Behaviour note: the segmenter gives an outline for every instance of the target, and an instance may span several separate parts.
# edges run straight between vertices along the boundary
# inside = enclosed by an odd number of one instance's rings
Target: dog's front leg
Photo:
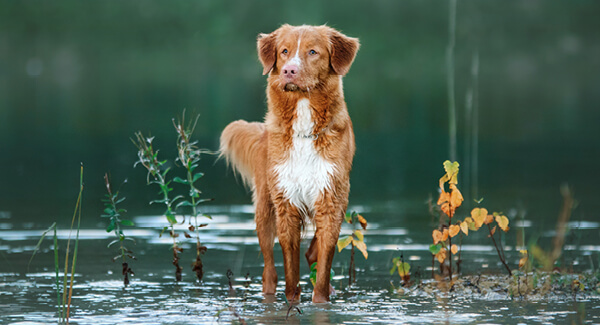
[[[300,301],[301,289],[299,285],[299,263],[300,251],[301,231],[302,221],[298,209],[292,205],[288,201],[276,203],[277,219],[277,231],[280,245],[282,249],[284,264],[284,268],[286,284],[285,294],[289,302]]]
[[[259,242],[264,261],[264,266],[262,282],[263,282],[263,293],[266,295],[270,295],[275,294],[277,283],[277,274],[275,269],[273,251],[274,240],[276,233],[276,224],[274,207],[269,197],[268,192],[258,191],[255,196],[256,214],[255,218],[256,224],[256,229]]]
[[[313,293],[313,303],[324,303],[329,301],[329,296],[333,289],[330,284],[330,272],[335,251],[335,247],[338,239],[343,219],[343,215],[345,208],[339,207],[334,204],[332,200],[326,194],[323,199],[315,208],[315,217],[316,231],[315,236],[316,242],[312,241],[317,245],[317,274],[315,287]]]

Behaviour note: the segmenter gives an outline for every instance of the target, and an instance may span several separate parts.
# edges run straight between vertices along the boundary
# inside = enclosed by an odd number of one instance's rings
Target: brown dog
[[[299,258],[302,226],[307,217],[316,224],[316,232],[306,255],[309,266],[317,261],[317,277],[312,302],[320,303],[329,301],[330,287],[330,270],[341,226],[348,202],[349,178],[355,147],[353,130],[343,95],[342,78],[348,71],[359,47],[358,39],[348,37],[327,26],[294,26],[284,25],[272,33],[259,35],[257,47],[264,74],[269,74],[267,91],[268,111],[264,123],[236,121],[228,125],[221,135],[221,153],[252,189],[256,212],[256,230],[264,259],[263,290],[264,294],[275,294],[277,279],[273,255],[274,240],[277,235],[283,252],[287,300],[300,300],[299,273]]]

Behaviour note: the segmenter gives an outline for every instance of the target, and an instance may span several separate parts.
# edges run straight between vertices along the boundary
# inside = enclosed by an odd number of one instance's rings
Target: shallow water
[[[288,308],[282,293],[284,286],[280,247],[275,246],[277,266],[280,278],[277,296],[265,298],[261,293],[262,260],[254,230],[251,206],[212,206],[206,208],[213,218],[200,233],[202,241],[209,249],[203,259],[205,274],[202,283],[197,282],[189,266],[195,255],[194,239],[180,238],[183,249],[180,263],[184,268],[183,282],[175,283],[170,236],[158,237],[166,222],[162,216],[139,216],[134,218],[136,229],[125,229],[125,234],[137,242],[130,246],[138,260],[129,263],[135,274],[129,287],[123,288],[120,262],[110,262],[117,249],[105,247],[113,238],[101,228],[81,230],[70,322],[76,324],[145,324],[218,323],[240,322],[269,324],[286,322]],[[352,207],[372,220],[364,236],[369,249],[368,261],[357,252],[358,281],[348,288],[349,249],[335,255],[333,268],[336,274],[332,280],[337,292],[329,305],[310,304],[312,288],[306,263],[302,262],[302,303],[287,316],[288,323],[351,324],[392,323],[433,324],[445,323],[458,324],[527,324],[600,323],[600,295],[587,293],[563,294],[543,297],[511,298],[507,292],[493,291],[477,294],[461,292],[430,292],[412,287],[401,292],[395,290],[400,281],[397,275],[390,277],[391,258],[402,254],[410,262],[413,281],[431,282],[431,256],[428,250],[430,231],[416,232],[407,221],[402,228],[389,211],[375,211],[365,207]],[[43,230],[38,225],[23,223],[8,216],[0,221],[0,259],[0,322],[10,324],[51,324],[57,322],[53,253],[51,236],[45,239],[27,272],[29,258]],[[502,281],[510,281],[499,264],[495,250],[483,236],[463,242],[463,274],[497,273]],[[577,272],[588,270],[597,263],[600,247],[590,234],[598,232],[598,222],[580,222],[571,226],[581,233],[577,242],[568,241],[565,254],[571,267]],[[509,263],[514,267],[518,258],[509,236],[506,244]],[[59,228],[58,235],[62,261],[68,231]],[[303,249],[310,242],[310,225],[303,241]],[[521,220],[521,227],[532,227],[532,220]],[[351,232],[350,227],[344,227],[342,235]],[[232,272],[230,289],[227,270]],[[179,233],[188,227],[178,224]],[[543,236],[552,236],[548,230]]]

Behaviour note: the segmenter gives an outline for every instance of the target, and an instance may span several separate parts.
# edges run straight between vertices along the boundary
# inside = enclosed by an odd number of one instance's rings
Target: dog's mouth
[[[299,86],[295,84],[290,82],[291,83],[287,83],[284,87],[285,91],[289,91],[292,92],[300,90],[300,88]]]

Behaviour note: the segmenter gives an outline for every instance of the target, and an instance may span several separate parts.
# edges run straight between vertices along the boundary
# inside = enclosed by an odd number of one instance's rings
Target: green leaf
[[[200,172],[198,173],[196,173],[193,178],[193,182],[197,181],[200,178],[204,176],[204,173]]]
[[[115,205],[120,203],[124,201],[126,198],[124,197],[122,198],[121,198],[115,201]]]
[[[168,221],[171,225],[177,223],[177,221],[175,217],[172,213],[173,212],[167,211],[165,214],[166,217]]]
[[[119,243],[120,241],[120,239],[118,239],[111,241],[107,246],[107,248],[109,248],[116,243]]]
[[[109,224],[106,229],[106,232],[110,232],[114,230],[115,228],[116,223],[115,219],[111,219],[110,223]]]
[[[432,254],[433,255],[437,255],[440,250],[442,246],[438,243],[439,244],[434,244],[430,245],[429,250]]]
[[[125,219],[122,219],[121,222],[122,225],[127,226],[133,226],[135,225],[133,221]]]
[[[207,214],[203,214],[203,216],[211,220],[212,220],[212,216],[211,216]]]
[[[395,273],[397,266],[395,262],[390,270],[390,275],[393,275]]]
[[[173,180],[174,182],[184,184],[189,184],[188,180],[180,178],[181,177],[175,177]]]
[[[351,224],[352,223],[352,219],[354,212],[347,212],[345,216],[345,220],[346,222]]]

